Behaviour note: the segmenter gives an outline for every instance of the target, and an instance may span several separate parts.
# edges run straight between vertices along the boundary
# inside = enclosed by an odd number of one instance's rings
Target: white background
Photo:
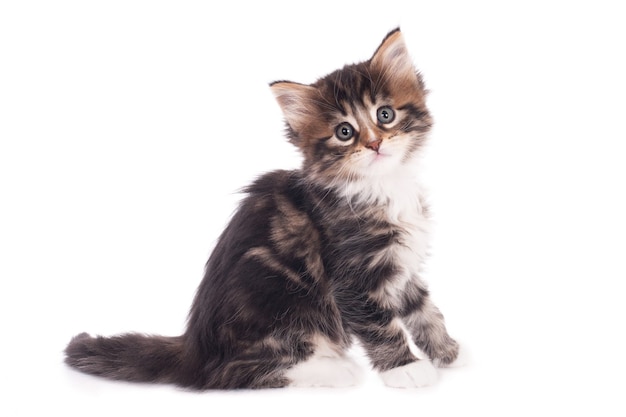
[[[624,281],[626,277],[625,118],[626,105],[625,14],[618,2],[451,2],[391,1],[239,2],[129,1],[7,1],[0,3],[0,292],[1,415],[205,415],[495,415],[625,415]],[[237,190],[266,170],[297,167],[300,159],[283,137],[281,116],[267,85],[278,78],[309,82],[343,65],[369,58],[387,32],[400,24],[412,55],[431,91],[429,102],[436,124],[424,162],[436,221],[427,279],[452,332],[473,354],[470,366],[441,372],[439,385],[421,390],[386,389],[373,373],[356,389],[189,393],[172,387],[109,382],[72,372],[62,364],[62,351],[71,336],[82,331],[105,335],[132,330],[170,335],[180,334],[207,256],[237,203]]]

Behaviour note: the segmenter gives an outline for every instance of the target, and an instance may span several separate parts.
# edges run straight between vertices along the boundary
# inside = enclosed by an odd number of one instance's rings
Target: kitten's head
[[[387,175],[408,164],[423,142],[432,122],[425,104],[425,89],[421,78],[413,66],[400,31],[396,29],[388,34],[369,61],[343,67],[308,86],[281,80],[270,85],[284,113],[289,138],[304,154],[304,171],[311,178],[326,184],[331,184]]]

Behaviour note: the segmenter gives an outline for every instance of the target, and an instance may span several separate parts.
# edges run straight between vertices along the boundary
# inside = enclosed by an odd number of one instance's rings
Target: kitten
[[[211,254],[190,312],[187,329],[181,337],[167,337],[132,334],[94,338],[84,333],[75,337],[66,348],[66,363],[84,372],[120,380],[172,383],[197,389],[263,388],[293,386],[348,386],[357,383],[359,368],[344,354],[355,338],[362,344],[372,365],[389,387],[414,387],[432,384],[438,376],[433,364],[444,367],[455,361],[460,347],[446,332],[443,316],[433,303],[419,273],[427,251],[428,210],[411,170],[433,123],[425,104],[425,88],[409,57],[399,28],[389,33],[370,60],[340,69],[310,85],[279,81],[270,85],[284,114],[288,138],[305,156],[301,170],[277,171],[263,175],[246,189],[247,195]],[[412,342],[431,359],[418,359],[411,350]]]

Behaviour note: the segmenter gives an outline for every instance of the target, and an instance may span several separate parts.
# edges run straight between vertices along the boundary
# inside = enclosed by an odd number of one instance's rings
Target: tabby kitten
[[[185,334],[177,337],[148,336],[136,333],[94,338],[84,333],[75,337],[66,348],[66,363],[84,372],[120,380],[172,383],[197,389],[263,388],[293,386],[348,386],[357,383],[359,368],[344,354],[355,338],[362,344],[372,364],[387,385],[395,387],[416,387],[432,384],[438,375],[435,366],[448,366],[457,358],[459,346],[446,332],[443,316],[432,302],[419,273],[427,251],[428,211],[411,171],[433,122],[425,104],[425,88],[409,57],[399,28],[388,34],[370,60],[340,69],[310,85],[279,81],[270,85],[285,115],[288,139],[301,150],[305,160],[300,170],[268,172],[246,188],[247,196],[221,236],[207,263],[206,272],[192,305]],[[418,359],[411,349],[413,342],[430,359]]]

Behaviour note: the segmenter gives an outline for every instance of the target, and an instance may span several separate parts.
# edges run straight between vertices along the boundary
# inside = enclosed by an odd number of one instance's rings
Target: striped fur
[[[271,85],[285,116],[288,139],[305,155],[301,170],[275,171],[261,177],[246,189],[247,195],[221,237],[209,259],[189,315],[187,331],[180,337],[170,338],[133,334],[94,338],[82,333],[71,341],[66,350],[66,362],[81,371],[115,379],[172,383],[196,389],[266,388],[293,385],[350,385],[354,371],[344,354],[355,338],[362,343],[373,366],[391,386],[403,386],[407,380],[428,384],[434,371],[420,363],[410,349],[413,342],[435,363],[446,366],[457,357],[458,345],[446,332],[442,314],[436,309],[420,276],[422,263],[427,255],[428,208],[411,171],[432,123],[425,101],[424,85],[410,60],[399,29],[389,34],[371,59],[336,71],[309,86],[281,80]],[[341,139],[335,129],[342,123],[350,123],[355,135],[348,140]],[[395,117],[388,124],[376,119],[381,105],[393,109]],[[338,370],[325,381],[319,369]]]

